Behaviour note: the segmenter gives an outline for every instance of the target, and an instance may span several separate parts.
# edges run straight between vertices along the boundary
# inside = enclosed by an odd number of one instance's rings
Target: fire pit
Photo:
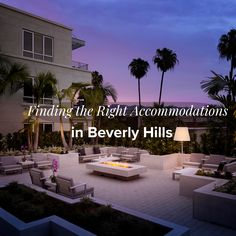
[[[147,171],[147,167],[139,165],[123,163],[119,162],[111,162],[107,161],[109,162],[104,162],[90,163],[86,164],[86,168],[93,171],[93,173],[100,175],[116,178],[124,180],[129,180],[133,179],[138,178],[140,174],[144,173]]]

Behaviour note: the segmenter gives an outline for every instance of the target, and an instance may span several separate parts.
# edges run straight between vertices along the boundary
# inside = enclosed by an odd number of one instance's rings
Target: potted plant
[[[52,183],[55,183],[56,181],[56,173],[58,169],[58,160],[54,159],[53,158],[52,165],[52,171],[53,173],[50,177]]]

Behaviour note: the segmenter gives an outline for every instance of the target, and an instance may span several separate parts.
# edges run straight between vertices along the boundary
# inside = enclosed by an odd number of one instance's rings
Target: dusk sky
[[[179,63],[173,71],[167,72],[164,80],[163,95],[162,99],[169,102],[178,101],[208,103],[212,101],[201,91],[200,82],[211,75],[210,70],[213,70],[224,75],[229,71],[229,63],[220,59],[217,50],[218,40],[222,34],[227,33],[230,29],[235,28],[236,17],[235,13],[236,1],[232,0],[206,0],[202,1],[192,0],[72,0],[19,0],[0,0],[1,2],[49,19],[72,27],[74,35],[86,41],[86,46],[73,52],[73,60],[89,63],[89,69],[98,71],[103,75],[105,82],[111,83],[118,90],[118,101],[138,101],[137,82],[135,78],[131,76],[128,67],[133,58],[141,58],[148,61],[150,65],[150,71],[141,81],[141,91],[142,101],[152,102],[158,100],[161,73],[156,68],[152,61],[156,49],[166,47],[177,53]]]

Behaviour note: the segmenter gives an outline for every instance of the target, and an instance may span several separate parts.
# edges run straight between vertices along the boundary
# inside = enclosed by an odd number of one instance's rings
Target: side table
[[[48,191],[49,190],[53,192],[57,192],[57,184],[55,182],[51,182],[51,180],[47,180],[46,182],[45,180],[45,184]]]

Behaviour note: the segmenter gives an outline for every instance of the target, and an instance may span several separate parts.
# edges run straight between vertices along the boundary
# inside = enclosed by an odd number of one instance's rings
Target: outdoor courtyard
[[[140,175],[138,179],[128,181],[124,181],[117,179],[100,176],[93,174],[86,167],[86,163],[78,163],[78,158],[76,153],[64,155],[62,161],[60,161],[58,174],[64,175],[73,178],[75,182],[82,182],[94,187],[95,198],[105,201],[108,204],[113,204],[137,211],[190,228],[191,232],[191,235],[197,236],[202,235],[219,235],[230,236],[235,235],[236,231],[217,225],[193,219],[192,214],[193,210],[192,203],[192,198],[185,197],[179,195],[179,181],[177,177],[176,181],[172,179],[172,175],[173,169],[165,170],[158,170],[155,166],[152,168],[148,167],[148,171]],[[17,181],[20,183],[31,184],[31,180],[28,171],[23,171],[23,174],[1,175],[0,178],[0,185],[3,186],[13,181]],[[49,177],[52,173],[52,169],[44,170],[46,176]],[[142,157],[138,165],[144,165]]]

